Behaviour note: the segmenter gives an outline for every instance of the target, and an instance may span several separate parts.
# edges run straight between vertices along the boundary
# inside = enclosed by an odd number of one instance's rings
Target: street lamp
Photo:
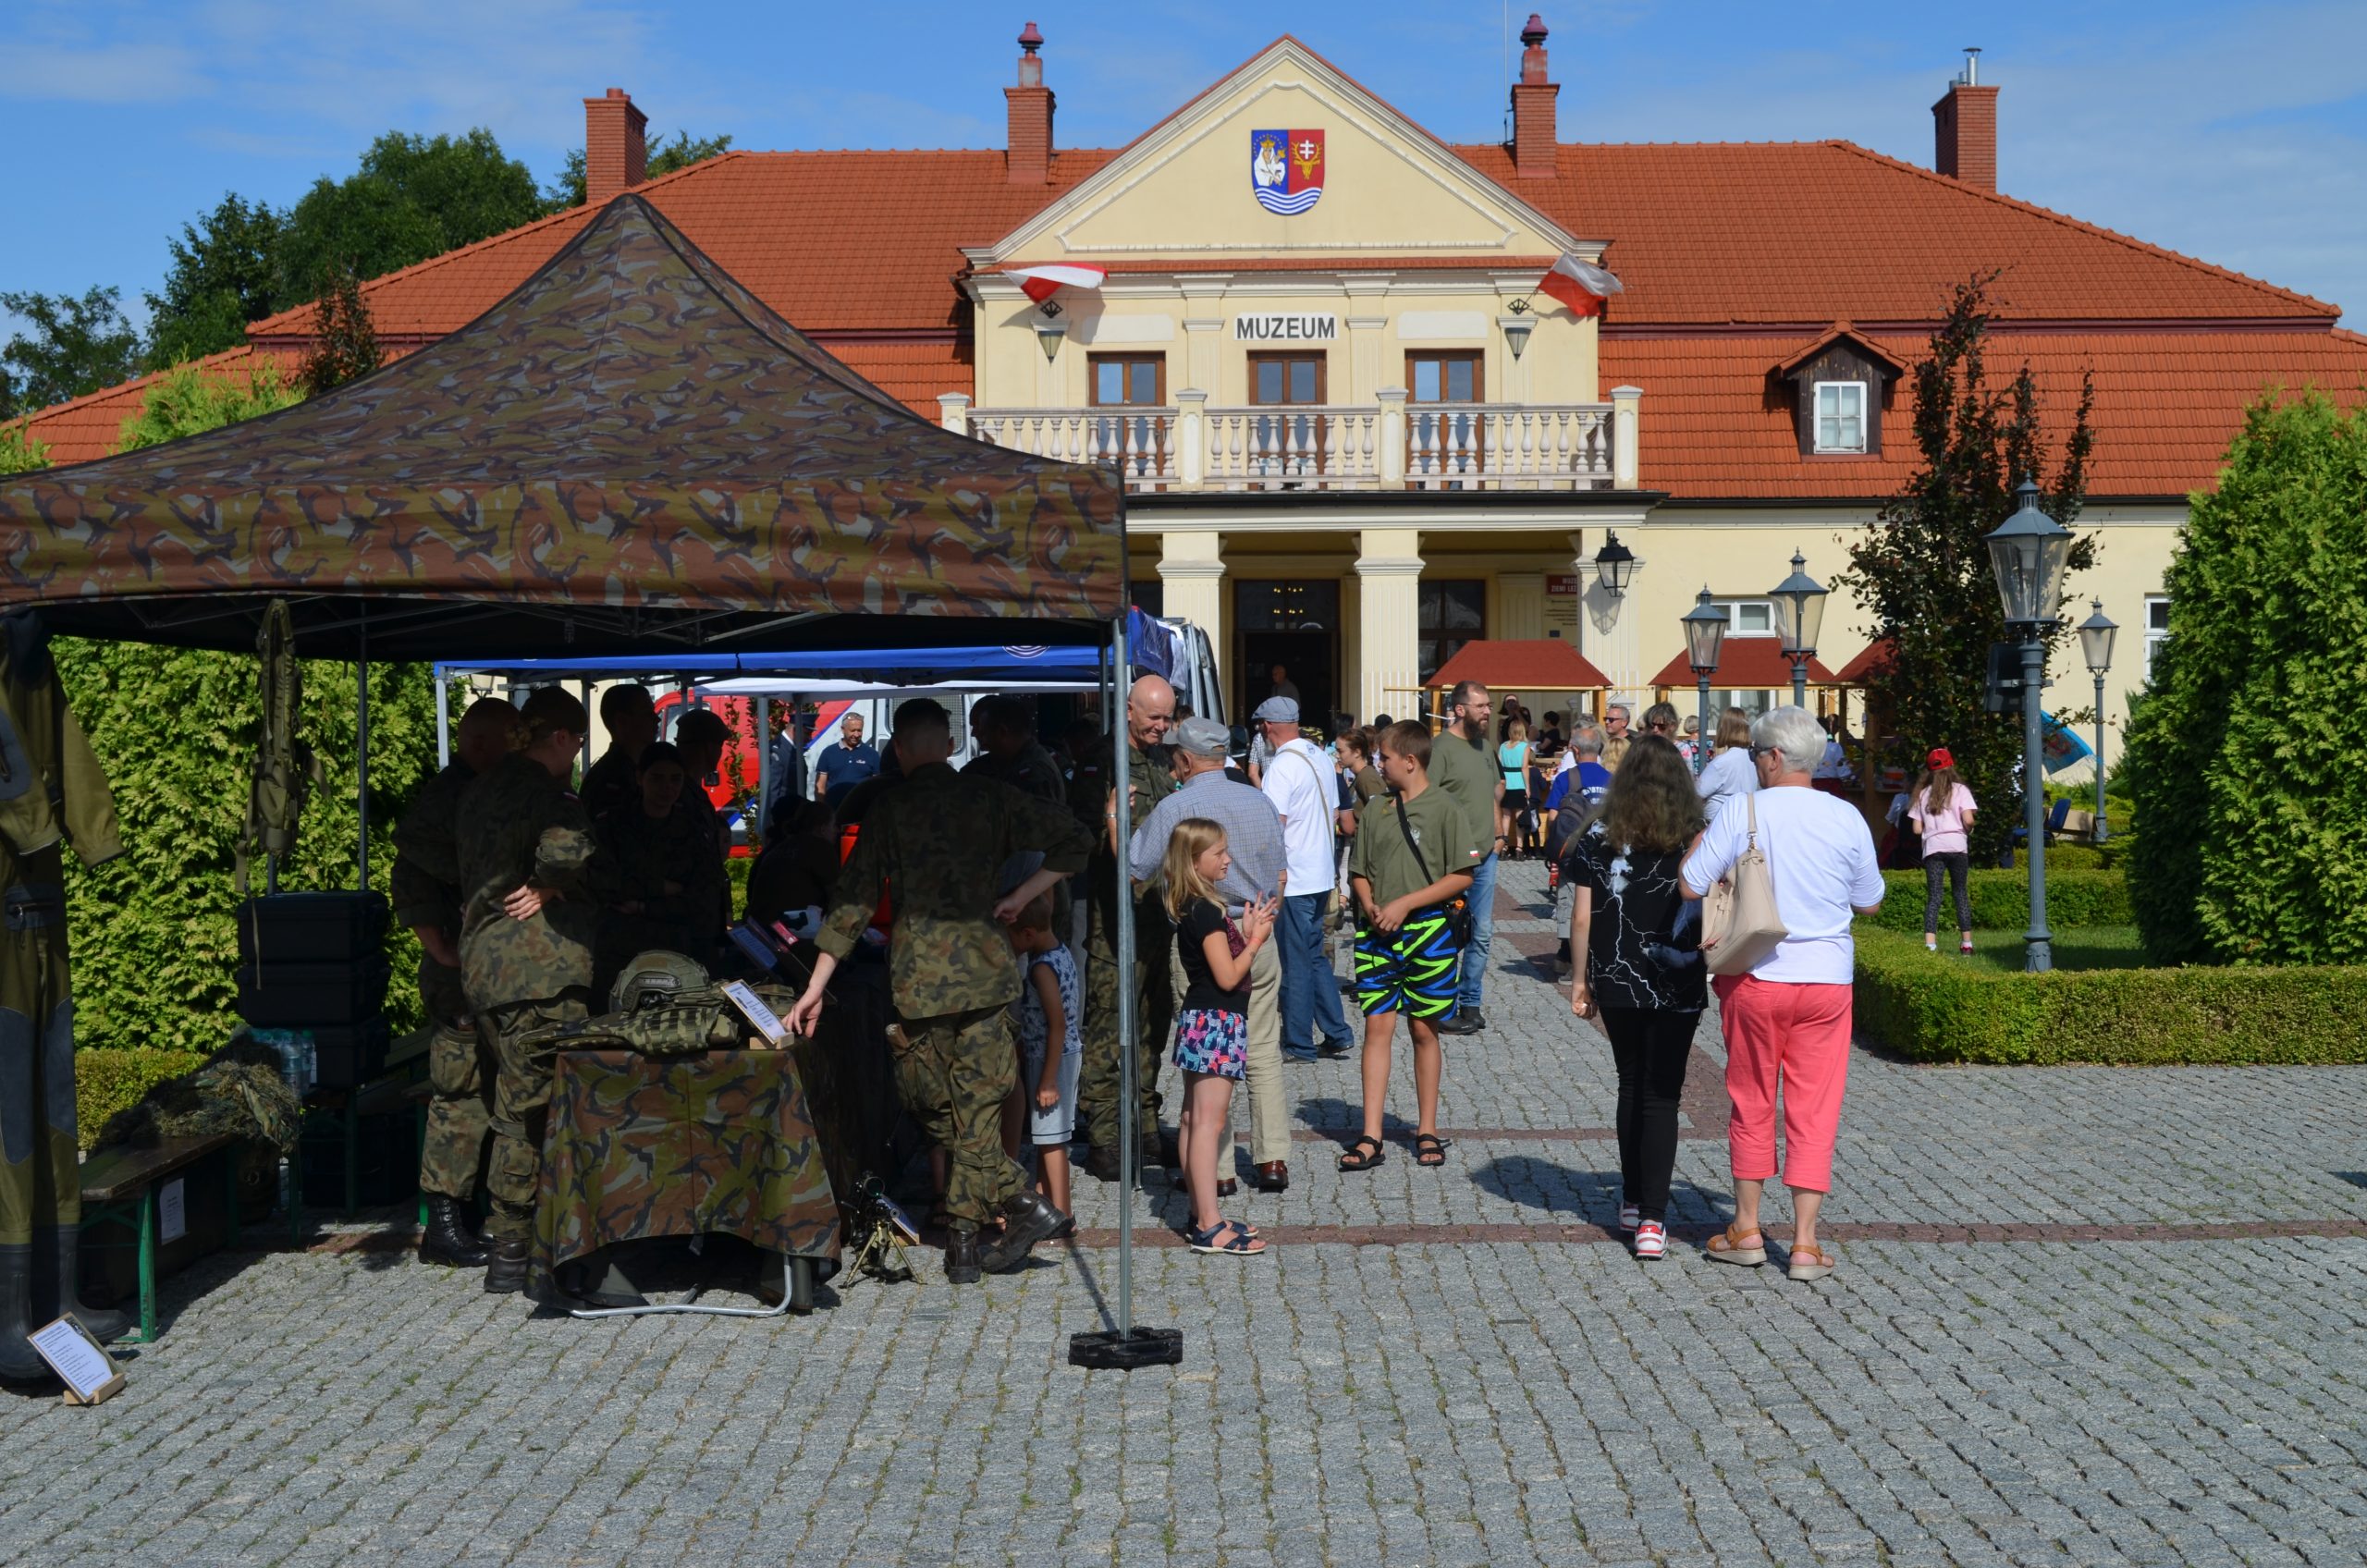
[[[2103,614],[2100,598],[2091,598],[2091,616],[2078,628],[2086,664],[2094,676],[2096,739],[2094,761],[2096,786],[2091,841],[2100,844],[2107,840],[2104,790],[2104,682],[2111,662],[2117,625]]]
[[[1614,599],[1623,597],[1635,573],[1637,562],[1632,551],[1619,543],[1615,531],[1606,531],[1604,541],[1594,557],[1600,586]]]
[[[1986,539],[2009,631],[2017,633],[2020,643],[2024,708],[2023,790],[2030,872],[2030,925],[2026,933],[2026,972],[2040,973],[2052,969],[2051,938],[2045,917],[2044,851],[2045,811],[2042,764],[2042,706],[2045,657],[2042,631],[2056,621],[2073,535],[2038,508],[2038,486],[2027,477],[2017,489],[2019,508]]]
[[[1791,560],[1792,573],[1772,592],[1782,651],[1792,666],[1793,704],[1806,708],[1806,667],[1816,652],[1827,589],[1805,574],[1805,557],[1797,550]]]
[[[1728,629],[1729,614],[1725,608],[1713,603],[1706,584],[1698,595],[1695,606],[1680,618],[1686,637],[1688,661],[1698,682],[1699,732],[1694,761],[1697,775],[1705,765],[1713,732],[1710,721],[1711,680],[1720,662],[1723,641]]]

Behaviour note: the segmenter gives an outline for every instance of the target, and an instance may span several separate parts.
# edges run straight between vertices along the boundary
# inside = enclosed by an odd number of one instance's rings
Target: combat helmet
[[[651,1001],[663,1001],[709,986],[712,980],[706,969],[689,956],[670,950],[654,949],[638,954],[624,965],[611,989],[608,1005],[611,1012],[632,1013]]]

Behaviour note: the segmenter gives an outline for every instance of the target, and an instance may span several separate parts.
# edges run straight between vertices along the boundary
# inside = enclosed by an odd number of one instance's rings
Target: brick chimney
[[[1985,190],[1997,190],[1997,87],[1978,85],[1977,71],[1979,49],[1968,47],[1965,70],[1952,81],[1945,95],[1932,106],[1935,124],[1935,168],[1938,173]]]
[[[610,87],[603,97],[583,99],[586,122],[585,168],[587,202],[595,207],[644,182],[646,176],[645,115],[633,104],[625,90]]]
[[[1550,178],[1557,173],[1555,102],[1559,86],[1547,79],[1547,52],[1543,44],[1549,33],[1539,14],[1531,14],[1519,35],[1524,45],[1519,82],[1512,88],[1514,164],[1520,178]]]
[[[1018,86],[1006,89],[1008,122],[1007,141],[1007,180],[1012,185],[1041,187],[1049,183],[1055,96],[1042,82],[1042,62],[1037,53],[1045,41],[1035,21],[1029,20],[1017,39],[1023,52],[1018,63]]]

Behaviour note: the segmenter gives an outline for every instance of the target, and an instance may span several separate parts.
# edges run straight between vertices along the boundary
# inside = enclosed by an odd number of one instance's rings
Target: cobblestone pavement
[[[1277,1244],[1246,1263],[1146,1243],[1136,1254],[1137,1318],[1184,1329],[1182,1367],[1085,1375],[1063,1365],[1066,1336],[1094,1327],[1114,1282],[1114,1189],[1083,1183],[1084,1245],[975,1289],[854,1284],[810,1319],[587,1322],[541,1317],[389,1247],[218,1256],[167,1284],[168,1335],[132,1364],[126,1395],[92,1411],[0,1394],[0,1561],[33,1562],[905,1563],[2358,1563],[2367,1557],[2367,1070],[1912,1069],[1861,1051],[1855,1060],[1831,1219],[1843,1271],[1818,1286],[1706,1263],[1690,1247],[1642,1267],[1602,1231],[1617,1203],[1608,1052],[1535,965],[1551,942],[1535,867],[1508,867],[1484,1036],[1451,1046],[1444,1121],[1456,1141],[1443,1170],[1417,1170],[1402,1146],[1369,1176],[1337,1173],[1322,1133],[1354,1120],[1353,1063],[1293,1069],[1301,1133],[1290,1192],[1236,1203]],[[1713,1020],[1699,1040],[1674,1218],[1705,1228],[1723,1216],[1723,1117]],[[1136,1200],[1147,1243],[1171,1196],[1156,1186]]]

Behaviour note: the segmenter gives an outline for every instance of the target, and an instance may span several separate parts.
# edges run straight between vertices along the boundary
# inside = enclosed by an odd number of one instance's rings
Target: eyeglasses
[[[1672,727],[1664,722],[1654,722],[1650,727],[1654,732],[1665,734],[1671,730]]]
[[[1781,748],[1770,746],[1750,745],[1748,752],[1754,761],[1768,756],[1776,754]]]

